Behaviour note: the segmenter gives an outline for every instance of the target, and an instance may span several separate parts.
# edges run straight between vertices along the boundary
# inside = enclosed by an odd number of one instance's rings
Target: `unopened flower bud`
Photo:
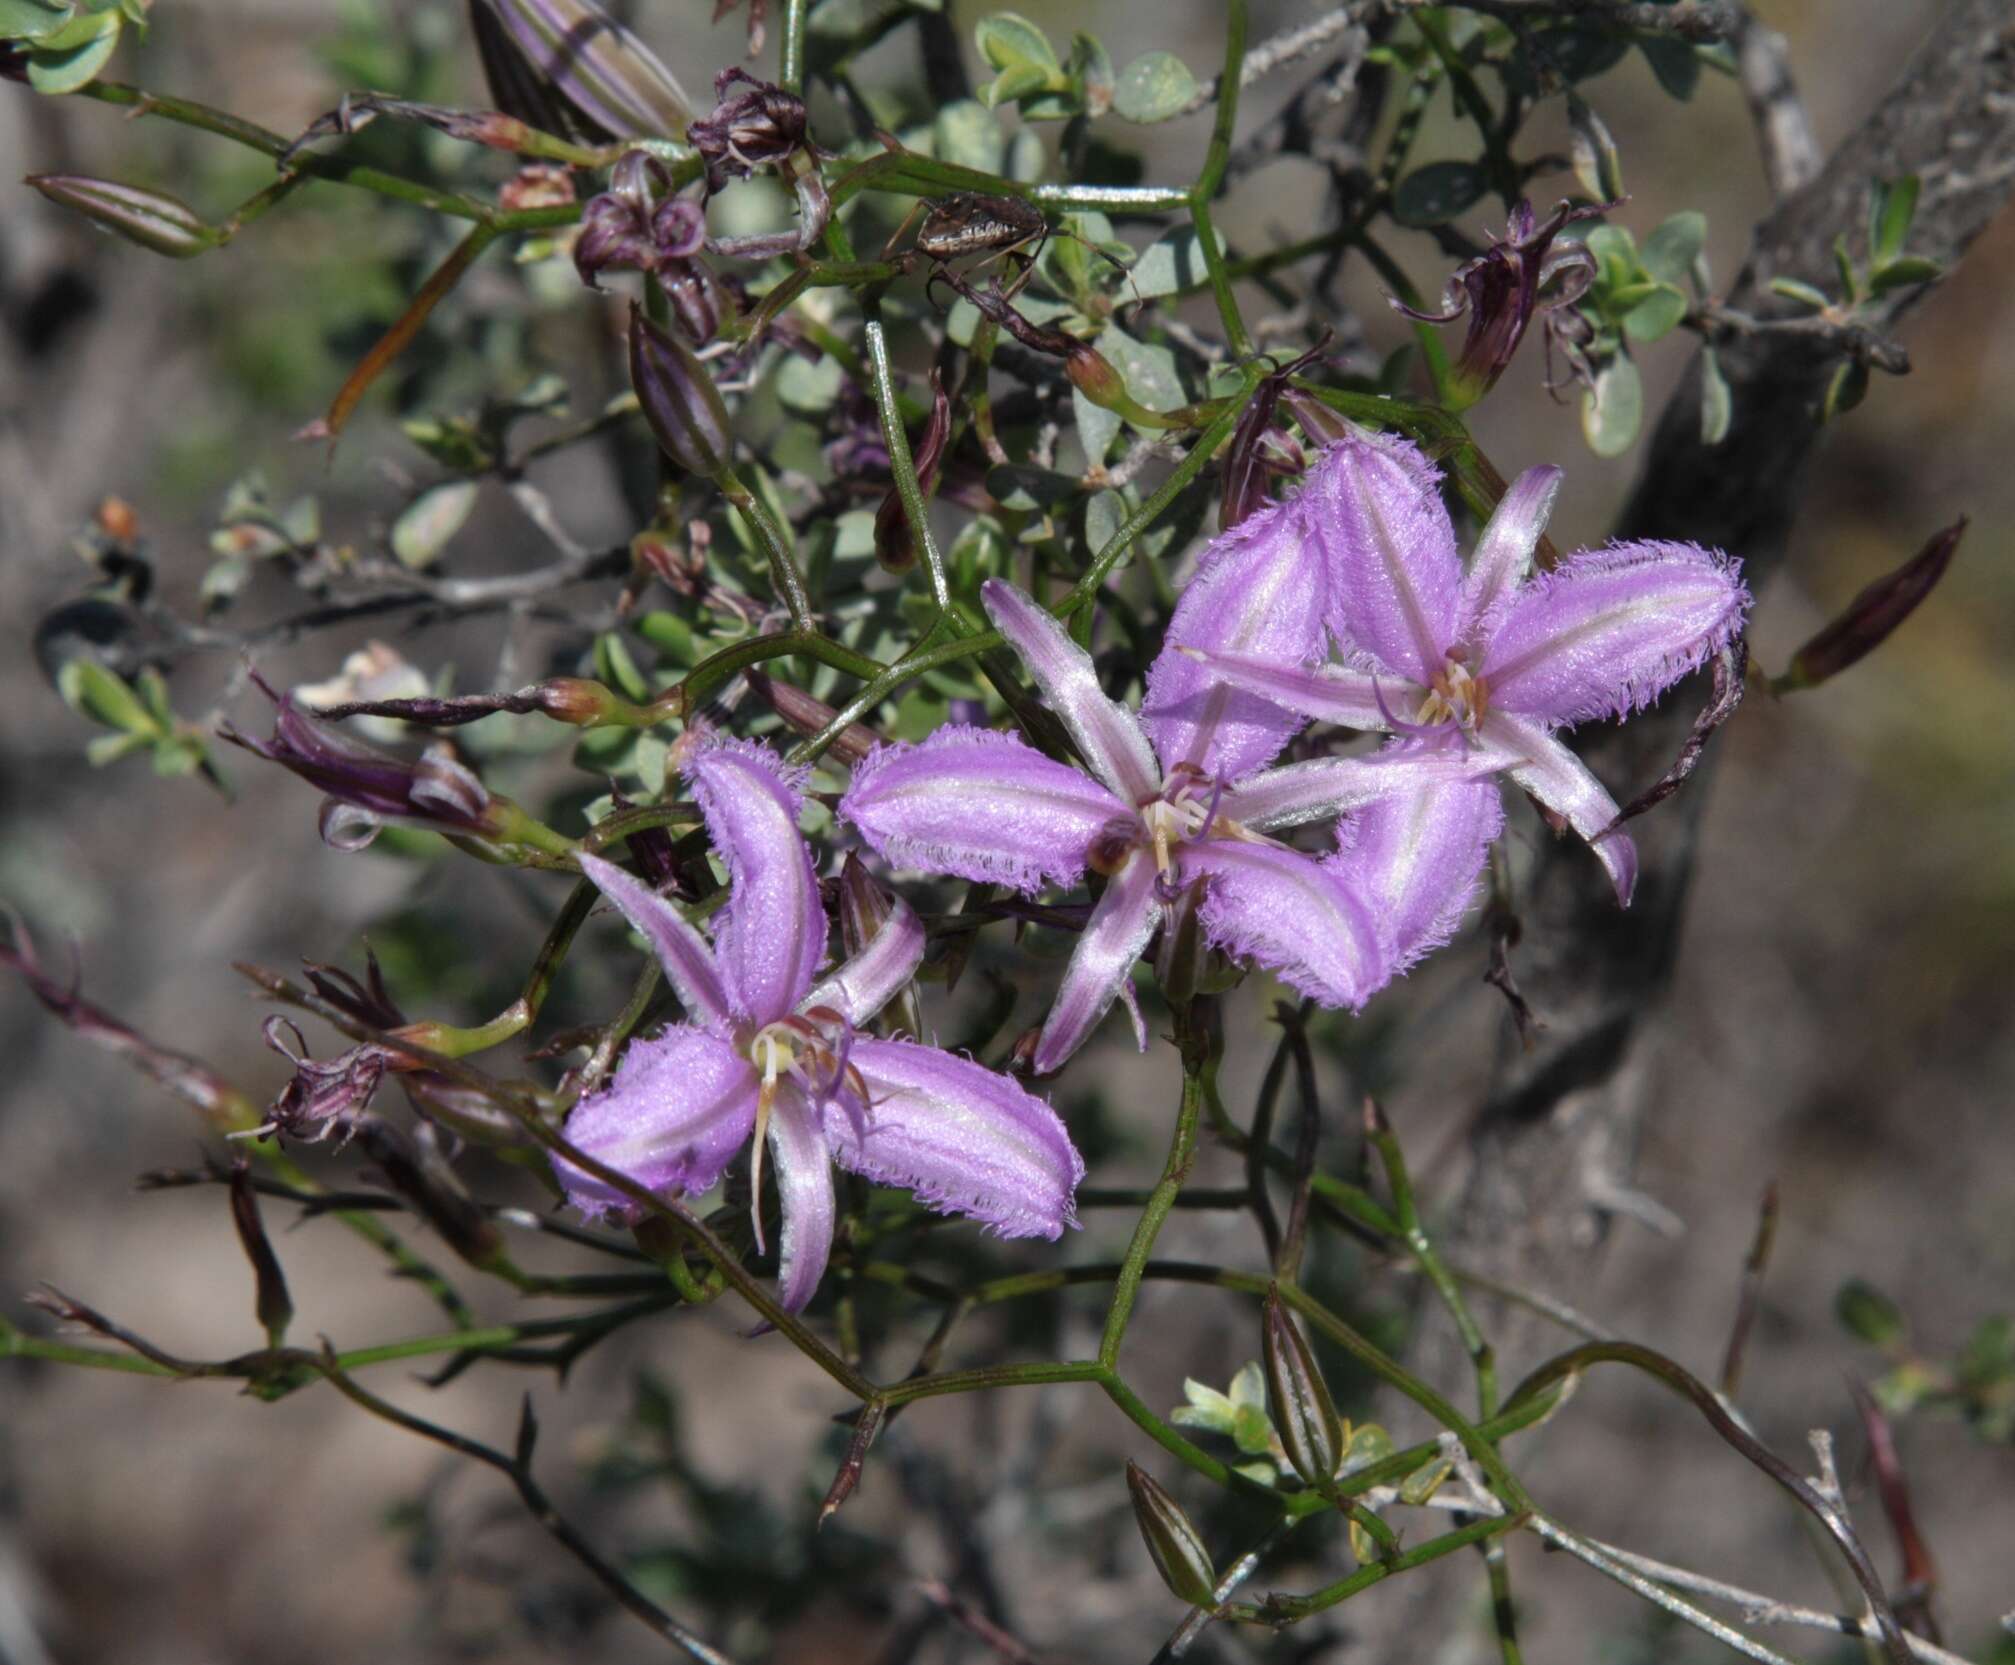
[[[621,702],[608,688],[593,680],[569,677],[556,677],[537,684],[533,690],[540,712],[553,719],[577,727],[588,727],[607,721]]]
[[[165,194],[115,182],[74,175],[42,174],[28,176],[26,182],[54,203],[81,214],[95,224],[135,244],[171,258],[191,258],[223,243],[225,234],[207,224],[182,202]]]
[[[272,1347],[282,1345],[294,1311],[284,1274],[264,1229],[257,1198],[251,1184],[248,1164],[241,1158],[233,1165],[229,1185],[229,1202],[233,1223],[255,1275],[255,1313]]]
[[[1774,682],[1775,691],[1786,692],[1812,687],[1838,674],[1877,648],[1909,617],[1942,579],[1970,522],[1964,516],[1935,534],[1910,561],[1866,586],[1839,616],[1797,650],[1785,674]]]
[[[1126,1472],[1136,1520],[1156,1569],[1170,1592],[1191,1606],[1208,1607],[1214,1605],[1216,1577],[1212,1561],[1194,1524],[1173,1497],[1139,1466],[1129,1461]]]
[[[1319,1488],[1332,1482],[1344,1454],[1344,1434],[1334,1404],[1307,1342],[1275,1291],[1268,1292],[1263,1311],[1263,1358],[1273,1420],[1289,1462],[1304,1481]]]
[[[593,0],[479,0],[535,73],[605,140],[636,137],[676,137],[684,133],[691,119],[690,103],[673,76],[641,40]]]
[[[725,403],[696,356],[683,344],[632,305],[630,335],[630,365],[633,385],[644,415],[663,453],[686,472],[711,477],[724,469],[733,444]]]

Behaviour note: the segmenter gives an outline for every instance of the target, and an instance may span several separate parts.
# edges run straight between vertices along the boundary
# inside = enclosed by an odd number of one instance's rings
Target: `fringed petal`
[[[1619,809],[1611,795],[1573,752],[1539,723],[1498,710],[1487,715],[1480,735],[1487,749],[1502,754],[1509,779],[1561,818],[1588,843],[1611,877],[1620,905],[1629,905],[1639,869],[1635,845],[1628,835],[1618,832],[1602,836],[1615,820]]]
[[[631,1044],[607,1085],[575,1105],[562,1131],[569,1144],[654,1192],[698,1194],[711,1187],[751,1133],[755,1122],[759,1082],[752,1066],[729,1042],[714,1034],[683,1025]],[[569,1201],[586,1215],[633,1218],[642,1211],[630,1197],[557,1157],[554,1170]]]
[[[1373,915],[1362,896],[1340,873],[1303,853],[1277,846],[1226,839],[1205,839],[1183,846],[1180,859],[1184,880],[1205,876],[1208,882],[1200,918],[1208,940],[1228,954],[1267,969],[1300,992],[1327,1006],[1357,1008],[1390,976],[1389,957]]]
[[[1252,830],[1273,831],[1331,817],[1378,802],[1395,794],[1409,794],[1428,786],[1453,785],[1485,778],[1502,767],[1502,761],[1451,739],[1432,742],[1393,742],[1367,756],[1316,759],[1264,770],[1226,790],[1220,806],[1224,816]]]
[[[920,744],[879,746],[856,769],[838,813],[893,865],[1010,885],[1030,895],[1047,884],[1070,885],[1081,879],[1093,840],[1116,819],[1133,817],[1134,810],[1084,773],[1045,757],[1011,734],[948,724]]]
[[[1145,802],[1159,790],[1161,774],[1147,740],[1133,714],[1109,698],[1100,687],[1089,655],[1072,640],[1058,621],[1028,595],[997,578],[982,585],[982,599],[988,613],[1025,664],[1055,714],[1064,723],[1091,773],[1131,806]]]
[[[830,1153],[819,1117],[792,1082],[776,1087],[767,1133],[767,1145],[777,1190],[781,1219],[777,1295],[786,1312],[799,1312],[809,1303],[827,1267],[837,1214]]]
[[[803,1003],[805,1008],[828,1008],[838,1011],[850,1025],[866,1025],[911,980],[925,955],[925,931],[913,909],[901,897],[893,897],[888,914],[873,937],[854,955],[813,988]]]
[[[1365,652],[1396,673],[1425,686],[1441,669],[1446,651],[1454,640],[1463,577],[1453,527],[1438,490],[1439,473],[1414,443],[1391,436],[1353,436],[1338,443],[1318,466],[1309,521],[1320,537],[1331,570],[1332,627],[1347,649]]]
[[[1309,526],[1306,495],[1265,507],[1209,543],[1169,622],[1164,647],[1149,669],[1141,720],[1166,770],[1186,761],[1213,775],[1233,778],[1269,762],[1302,725],[1298,714],[1272,701],[1226,685],[1182,647],[1246,654],[1278,666],[1300,665],[1323,656],[1329,580],[1321,546]]]
[[[1482,671],[1492,707],[1563,726],[1642,708],[1729,643],[1741,628],[1751,598],[1739,578],[1739,563],[1694,544],[1642,542],[1578,552],[1551,573],[1534,576],[1503,609],[1483,657]]]
[[[910,1188],[928,1207],[977,1219],[1003,1236],[1056,1238],[1075,1221],[1074,1196],[1085,1167],[1054,1110],[1013,1080],[971,1061],[925,1045],[860,1036],[849,1057],[870,1091],[866,1111],[835,1101],[823,1107],[824,1131],[837,1163],[876,1182]]]
[[[1335,865],[1375,910],[1388,933],[1395,972],[1402,971],[1452,938],[1477,894],[1487,852],[1505,825],[1500,787],[1493,781],[1431,783],[1381,798],[1345,822]]]
[[[1159,923],[1161,910],[1156,893],[1157,870],[1149,852],[1136,848],[1111,877],[1078,942],[1036,1046],[1034,1072],[1045,1075],[1061,1067],[1080,1046],[1112,1004]]]
[[[1548,465],[1528,469],[1512,482],[1480,536],[1463,583],[1456,640],[1471,650],[1473,664],[1494,618],[1516,592],[1532,568],[1533,557],[1550,515],[1564,473],[1560,468]]]
[[[714,846],[728,867],[731,895],[714,931],[723,982],[742,1017],[759,1026],[790,1013],[804,997],[826,953],[828,926],[809,849],[798,827],[805,771],[789,767],[768,747],[752,742],[728,742],[697,753],[685,770]]]
[[[710,1033],[725,1034],[734,1026],[734,1013],[715,958],[702,935],[675,906],[625,870],[595,856],[583,854],[578,858],[582,871],[652,946],[690,1020]]]

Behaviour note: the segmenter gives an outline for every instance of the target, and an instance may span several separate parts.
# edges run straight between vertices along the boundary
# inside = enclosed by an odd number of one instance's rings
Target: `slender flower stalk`
[[[978,1219],[1001,1235],[1057,1238],[1074,1220],[1073,1198],[1084,1167],[1054,1111],[1011,1079],[929,1045],[866,1035],[861,1029],[909,984],[923,955],[924,932],[914,913],[897,897],[861,951],[820,980],[829,932],[809,849],[798,829],[804,777],[757,743],[733,742],[700,752],[685,773],[730,880],[730,897],[710,945],[678,910],[620,867],[583,854],[581,868],[652,945],[686,1010],[686,1021],[631,1046],[608,1087],[577,1105],[564,1130],[572,1145],[654,1190],[703,1193],[752,1137],[753,1219],[762,1239],[760,1188],[764,1155],[774,1172],[781,1207],[780,1299],[791,1312],[808,1303],[825,1269],[836,1220],[833,1163],[878,1182],[909,1187],[929,1207]],[[571,1201],[589,1216],[635,1214],[631,1199],[561,1160],[556,1172]]]
[[[1168,725],[1154,735],[1100,688],[1091,661],[1048,612],[1011,585],[993,579],[982,588],[983,603],[1069,732],[1088,772],[1048,759],[1011,734],[949,724],[919,745],[883,746],[858,767],[839,814],[892,863],[1035,891],[1047,883],[1071,886],[1092,870],[1106,879],[1033,1053],[1036,1074],[1061,1068],[1115,1001],[1131,995],[1131,969],[1186,886],[1206,883],[1198,920],[1210,944],[1272,971],[1298,990],[1328,1005],[1356,1008],[1391,976],[1391,936],[1336,858],[1318,859],[1274,840],[1271,832],[1343,813],[1422,785],[1463,781],[1502,765],[1450,750],[1397,743],[1370,757],[1326,759],[1232,774],[1214,750],[1222,712]]]
[[[1448,746],[1496,766],[1589,842],[1626,905],[1634,888],[1638,861],[1631,839],[1612,830],[1619,810],[1607,790],[1558,737],[1558,731],[1602,715],[1623,716],[1648,704],[1735,638],[1751,603],[1735,560],[1687,543],[1635,542],[1576,552],[1549,574],[1533,571],[1533,555],[1561,479],[1557,467],[1529,469],[1515,481],[1483,532],[1465,572],[1438,488],[1439,474],[1415,445],[1400,438],[1354,436],[1339,443],[1317,479],[1312,516],[1329,588],[1329,628],[1346,653],[1343,663],[1308,669],[1248,650],[1187,649],[1211,674],[1298,715]],[[1382,851],[1387,880],[1405,886],[1405,851],[1468,847],[1495,836],[1492,813],[1478,795],[1438,812],[1411,805],[1412,830],[1377,821],[1356,831],[1367,861]],[[1422,913],[1426,941],[1435,929]]]

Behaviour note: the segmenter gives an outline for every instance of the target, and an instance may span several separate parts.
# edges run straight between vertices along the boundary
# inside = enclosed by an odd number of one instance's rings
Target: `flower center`
[[[758,1104],[750,1159],[751,1214],[761,1248],[761,1182],[767,1131],[779,1085],[792,1081],[815,1108],[832,1099],[849,1095],[863,1108],[870,1102],[866,1082],[849,1060],[854,1028],[843,1014],[829,1007],[814,1007],[763,1026],[747,1042],[746,1055],[760,1077]]]
[[[1173,850],[1179,844],[1203,838],[1255,838],[1245,828],[1219,813],[1224,782],[1188,762],[1171,769],[1158,795],[1137,807],[1134,817],[1114,819],[1094,839],[1087,858],[1093,870],[1109,877],[1138,849],[1152,849],[1158,873],[1166,883],[1173,864]]]
[[[1488,708],[1488,686],[1484,679],[1473,675],[1458,655],[1452,654],[1445,659],[1443,668],[1433,679],[1416,715],[1416,721],[1424,725],[1437,725],[1451,722],[1469,734],[1476,732]]]

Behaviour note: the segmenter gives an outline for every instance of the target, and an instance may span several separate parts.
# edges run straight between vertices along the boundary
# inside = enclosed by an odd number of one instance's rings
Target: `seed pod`
[[[1263,1305],[1263,1358],[1274,1422],[1291,1465],[1305,1482],[1321,1488],[1334,1479],[1345,1449],[1342,1426],[1328,1390],[1304,1337],[1273,1289]]]
[[[655,324],[633,303],[630,333],[630,364],[633,384],[642,410],[663,452],[687,472],[711,478],[724,468],[733,445],[725,403],[698,359],[684,344]]]
[[[1126,1472],[1137,1524],[1162,1581],[1175,1596],[1193,1606],[1208,1607],[1214,1605],[1216,1577],[1213,1563],[1194,1524],[1173,1497],[1139,1466],[1129,1460]]]
[[[536,75],[604,138],[683,137],[691,118],[690,102],[671,73],[638,37],[592,0],[480,0]]]
[[[255,1311],[272,1347],[282,1345],[294,1311],[283,1271],[266,1235],[257,1199],[251,1184],[248,1166],[241,1157],[232,1168],[229,1185],[229,1202],[233,1223],[255,1275]]]
[[[55,204],[76,211],[100,227],[153,252],[177,259],[191,258],[223,243],[224,234],[201,220],[190,207],[165,194],[116,182],[75,175],[42,174],[28,176],[26,182]]]

